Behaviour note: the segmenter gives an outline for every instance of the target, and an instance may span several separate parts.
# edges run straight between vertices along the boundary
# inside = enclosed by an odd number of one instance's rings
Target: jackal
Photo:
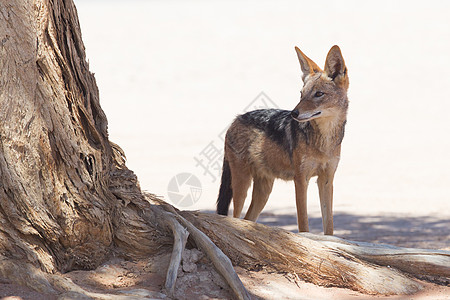
[[[333,217],[332,212],[334,175],[340,158],[341,145],[344,135],[348,106],[347,92],[349,84],[347,69],[339,47],[333,45],[327,56],[324,70],[321,69],[299,49],[295,47],[303,74],[302,78],[304,83],[301,93],[300,101],[292,111],[275,109],[264,109],[252,111],[238,116],[227,131],[225,142],[225,150],[221,184],[217,204],[217,213],[227,215],[232,197],[234,206],[233,217],[239,217],[252,179],[253,183],[252,201],[244,219],[256,221],[265,205],[272,190],[274,179],[294,180],[295,186],[298,228],[300,232],[309,231],[307,212],[307,187],[311,177],[317,176],[324,233],[328,235],[333,235]]]

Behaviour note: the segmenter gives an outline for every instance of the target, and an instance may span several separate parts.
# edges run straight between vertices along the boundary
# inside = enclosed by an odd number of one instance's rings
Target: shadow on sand
[[[371,215],[371,216],[347,214],[348,213],[336,212],[334,216],[335,235],[350,240],[378,243],[383,243],[403,247],[441,249],[450,248],[450,220],[447,218],[439,218],[428,216],[392,215]],[[258,222],[271,226],[281,226],[296,233],[297,220],[295,215],[278,215],[268,212],[261,214]],[[316,217],[309,217],[310,231],[318,234],[322,233],[322,221],[320,216]]]
[[[350,240],[367,242],[388,244],[403,247],[450,250],[450,219],[442,217],[401,215],[402,214],[392,215],[360,215],[337,212],[334,215],[334,220],[335,236]],[[295,213],[291,214],[283,214],[275,213],[269,210],[262,213],[257,222],[270,226],[277,226],[293,232],[297,232],[297,222]],[[322,221],[320,216],[309,216],[310,232],[317,234],[322,234]],[[207,212],[214,213],[212,210]]]

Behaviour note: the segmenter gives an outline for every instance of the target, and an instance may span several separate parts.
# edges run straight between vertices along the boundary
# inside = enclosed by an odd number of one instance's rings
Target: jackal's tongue
[[[314,113],[307,115],[309,114],[301,114],[299,115],[295,118],[294,119],[298,121],[303,122],[307,121],[321,114],[321,112],[319,111]]]

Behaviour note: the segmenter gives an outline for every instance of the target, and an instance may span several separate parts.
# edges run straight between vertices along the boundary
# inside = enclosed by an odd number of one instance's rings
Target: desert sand
[[[448,113],[450,106],[450,41],[449,4],[445,2],[383,1],[367,5],[356,1],[314,3],[295,1],[281,3],[268,2],[168,1],[94,1],[80,0],[76,2],[91,70],[96,74],[103,108],[108,116],[110,139],[118,143],[126,151],[129,167],[138,175],[142,188],[164,197],[168,202],[168,184],[173,177],[182,172],[193,174],[201,181],[202,194],[195,204],[179,208],[209,210],[214,209],[219,183],[221,159],[213,159],[207,171],[196,162],[205,150],[223,150],[223,132],[237,114],[255,107],[274,106],[290,110],[297,104],[302,83],[300,69],[294,49],[295,44],[321,66],[330,47],[336,43],[340,46],[347,64],[350,78],[348,122],[335,184],[335,211],[353,215],[412,214],[445,219],[449,216],[450,172],[450,147]],[[265,211],[293,208],[293,183],[277,183]],[[313,215],[319,212],[317,192],[312,181],[309,208]],[[253,102],[262,91],[271,101],[266,100]]]
[[[129,168],[135,171],[143,189],[158,195],[181,209],[214,211],[220,180],[224,131],[237,114],[259,107],[277,107],[290,110],[298,103],[302,84],[300,68],[294,49],[295,44],[322,67],[330,47],[336,43],[340,46],[348,68],[350,78],[348,122],[342,148],[342,158],[336,174],[334,204],[338,235],[364,237],[362,230],[375,229],[382,240],[405,224],[408,232],[421,233],[431,239],[434,232],[440,232],[440,244],[429,244],[433,248],[449,248],[450,186],[450,146],[448,114],[450,107],[450,23],[448,19],[450,4],[444,1],[419,2],[409,1],[366,3],[355,1],[313,3],[300,1],[270,2],[168,1],[94,1],[80,0],[76,2],[90,66],[98,81],[102,105],[108,117],[110,138],[125,150]],[[295,229],[294,210],[294,187],[292,182],[277,181],[264,212]],[[169,195],[171,180],[180,173],[193,174],[201,184],[201,191],[193,203],[178,204]],[[308,205],[313,231],[321,231],[318,195],[315,181],[311,179]],[[193,191],[183,184],[178,193],[185,196]],[[391,243],[403,245],[400,240],[390,239]]]

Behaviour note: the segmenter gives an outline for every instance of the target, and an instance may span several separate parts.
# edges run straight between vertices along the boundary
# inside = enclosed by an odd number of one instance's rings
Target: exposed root
[[[319,242],[331,248],[337,249],[353,255],[359,258],[379,265],[393,267],[414,276],[415,274],[446,277],[450,277],[450,251],[438,250],[421,249],[405,248],[388,245],[351,241],[346,240],[333,236],[324,236],[307,233],[301,233],[300,235]]]
[[[222,249],[235,265],[248,269],[260,267],[270,271],[296,273],[302,280],[323,286],[330,286],[347,288],[368,294],[382,295],[412,294],[417,292],[422,288],[421,284],[410,277],[394,268],[384,267],[337,248],[298,234],[288,232],[279,228],[265,226],[261,224],[239,219],[196,212],[183,211],[179,213],[208,236],[217,245]]]
[[[190,222],[177,213],[177,212],[173,207],[168,205],[163,202],[158,200],[157,203],[162,205],[154,205],[153,207],[155,211],[159,211],[162,207],[171,213],[160,214],[166,218],[167,216],[176,217],[181,224],[186,227],[196,244],[208,257],[212,262],[219,274],[221,274],[230,287],[237,299],[245,300],[250,299],[250,296],[236,273],[230,259],[212,242],[208,236],[198,229]]]
[[[174,290],[177,277],[178,271],[182,257],[182,254],[186,244],[189,233],[185,228],[183,228],[175,218],[173,214],[165,212],[165,219],[172,230],[174,237],[174,244],[170,262],[166,277],[165,288],[171,298],[174,294]]]
[[[208,236],[198,229],[188,221],[178,214],[177,217],[182,224],[187,227],[188,230],[198,246],[203,250],[213,263],[218,272],[223,276],[226,281],[230,286],[232,290],[238,299],[251,299],[248,293],[235,271],[229,258],[210,240]]]

